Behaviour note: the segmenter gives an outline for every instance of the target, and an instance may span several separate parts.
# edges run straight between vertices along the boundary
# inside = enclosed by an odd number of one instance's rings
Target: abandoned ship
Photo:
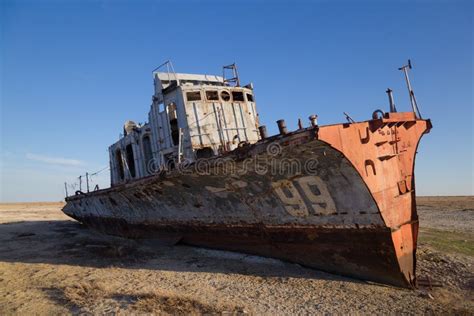
[[[419,223],[416,210],[414,164],[420,137],[431,130],[430,120],[421,118],[408,75],[411,64],[401,67],[407,83],[412,109],[406,112],[397,112],[391,92],[388,88],[389,111],[376,110],[369,120],[356,122],[346,114],[347,122],[323,126],[318,124],[316,115],[311,115],[307,125],[299,121],[297,130],[289,132],[283,120],[278,121],[279,135],[267,136],[266,127],[259,124],[253,85],[241,85],[235,64],[224,67],[223,76],[176,73],[169,61],[153,71],[154,91],[147,124],[137,124],[127,120],[122,138],[109,147],[111,188],[82,192],[67,197],[64,213],[84,224],[105,233],[139,239],[154,239],[278,258],[325,271],[403,287],[415,286],[416,250]]]

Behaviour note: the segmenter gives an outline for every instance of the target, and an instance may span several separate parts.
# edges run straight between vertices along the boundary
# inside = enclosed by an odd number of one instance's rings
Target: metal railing
[[[68,188],[72,190],[76,195],[79,194],[83,194],[83,182],[87,193],[91,192],[90,187],[94,182],[93,179],[95,177],[104,171],[109,170],[109,166],[107,166],[95,172],[91,173],[87,172],[84,174],[79,175],[74,182],[64,182],[65,194],[66,197],[70,196]],[[92,191],[96,191],[99,190],[99,186],[100,185],[96,184],[93,189]]]

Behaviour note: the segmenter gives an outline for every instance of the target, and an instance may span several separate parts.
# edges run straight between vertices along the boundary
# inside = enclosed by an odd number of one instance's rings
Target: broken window
[[[208,90],[210,91],[206,91],[206,96],[207,100],[213,101],[218,100],[219,100],[218,91],[212,90]]]
[[[253,102],[254,100],[253,95],[248,93],[246,95],[248,103],[249,102]]]
[[[126,146],[126,160],[129,171],[132,178],[135,178],[136,174],[135,168],[135,164],[133,151],[132,144],[130,144]]]
[[[142,140],[143,152],[145,167],[147,174],[151,174],[153,172],[154,168],[153,161],[153,157],[151,145],[151,140],[149,135],[148,134],[144,136],[143,136]]]
[[[230,99],[230,95],[228,91],[222,91],[221,94],[221,99],[224,101],[229,101]]]
[[[117,171],[120,181],[124,180],[124,172],[122,156],[120,148],[115,151],[116,165]]]
[[[197,101],[201,100],[201,95],[200,91],[195,91],[191,92],[187,92],[187,100],[190,101]]]
[[[173,145],[178,145],[179,141],[179,132],[177,116],[177,111],[176,104],[171,102],[168,106],[168,114],[170,127],[171,133],[171,137]]]
[[[233,91],[232,93],[232,97],[234,101],[244,101],[244,97],[243,92],[239,91]]]

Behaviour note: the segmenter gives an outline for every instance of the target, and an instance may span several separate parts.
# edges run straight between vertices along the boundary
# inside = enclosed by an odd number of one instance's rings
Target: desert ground
[[[421,227],[417,257],[417,274],[419,278],[432,280],[433,287],[421,286],[416,290],[403,289],[337,276],[283,261],[236,253],[184,246],[151,246],[145,243],[102,235],[84,227],[61,212],[62,203],[40,203],[0,204],[0,314],[40,314],[226,314],[320,314],[325,313],[350,314],[474,314],[474,197],[420,197],[417,201]]]

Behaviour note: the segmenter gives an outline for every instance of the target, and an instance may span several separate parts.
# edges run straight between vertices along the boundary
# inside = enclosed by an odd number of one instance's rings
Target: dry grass
[[[77,307],[83,307],[89,305],[94,301],[100,300],[108,296],[109,294],[106,287],[102,284],[94,281],[90,282],[84,282],[78,283],[72,286],[64,288],[63,291],[64,297],[67,301],[69,303]]]
[[[457,210],[466,211],[470,211],[474,210],[474,196],[421,196],[423,197],[418,196],[416,199],[417,205],[419,207],[423,207],[431,209],[437,209],[454,211]]]
[[[142,295],[138,295],[135,303],[131,307],[131,309],[140,313],[166,314],[175,315],[191,315],[216,314],[225,312],[236,313],[239,311],[232,308],[226,308],[222,310],[215,307],[190,298],[169,293],[164,294],[156,293],[150,293]]]
[[[245,314],[244,309],[233,306],[213,306],[188,297],[167,291],[154,291],[150,293],[136,293],[132,292],[120,293],[116,293],[104,283],[94,281],[90,282],[82,282],[75,285],[62,289],[64,302],[82,312],[88,312],[91,306],[97,305],[106,302],[110,305],[120,305],[120,303],[126,302],[126,312],[133,314],[174,315],[233,314]]]

